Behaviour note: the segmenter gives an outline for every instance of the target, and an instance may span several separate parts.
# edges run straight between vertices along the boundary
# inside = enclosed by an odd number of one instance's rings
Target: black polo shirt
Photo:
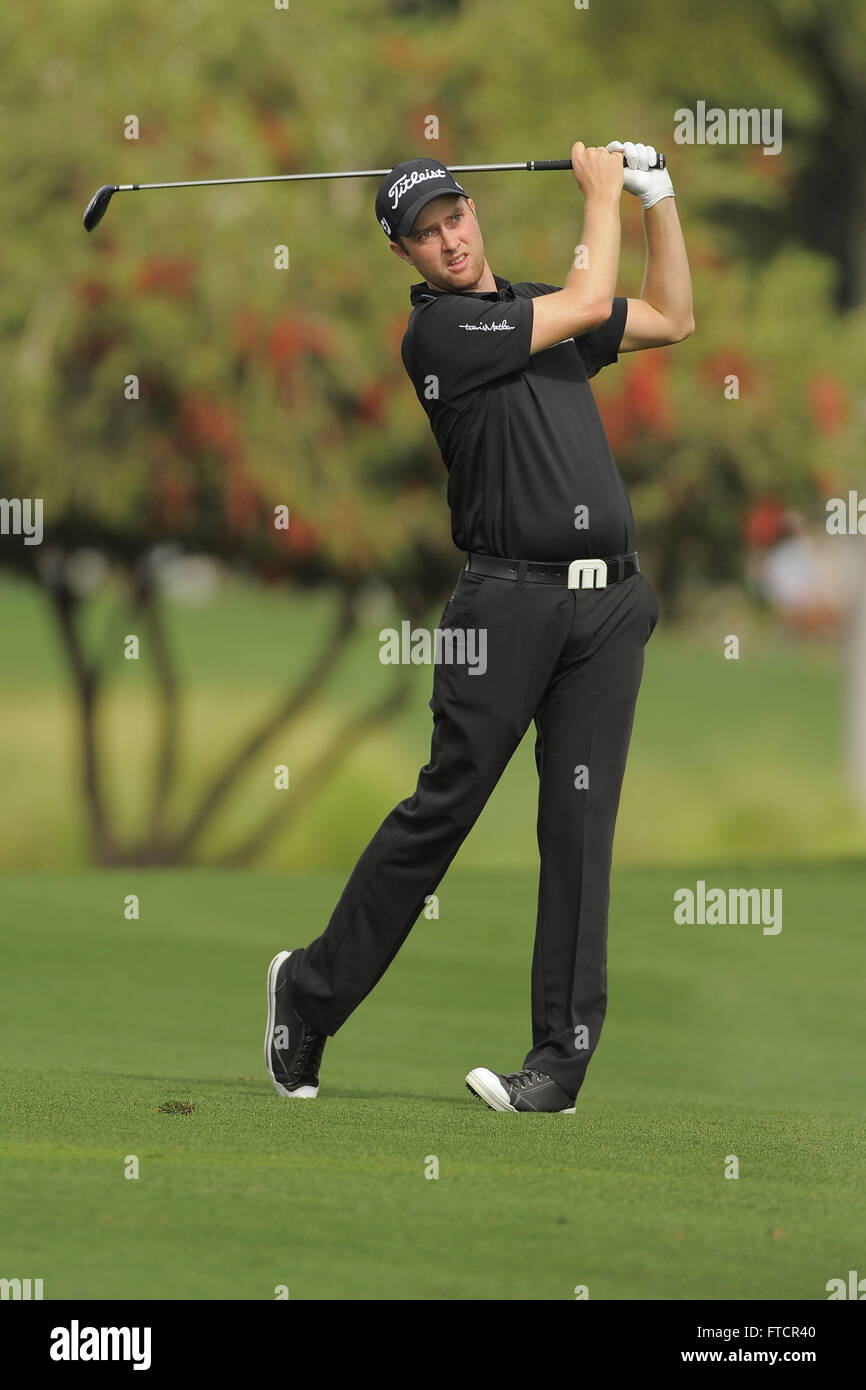
[[[443,292],[422,283],[411,285],[412,312],[402,343],[402,360],[427,415],[447,469],[453,540],[459,549],[513,558],[550,561],[607,556],[635,550],[634,521],[626,491],[609,446],[588,380],[603,367],[616,361],[625,324],[628,300],[615,297],[610,318],[598,328],[530,356],[534,298],[557,291],[557,286],[538,283],[516,283],[495,275],[496,292]]]

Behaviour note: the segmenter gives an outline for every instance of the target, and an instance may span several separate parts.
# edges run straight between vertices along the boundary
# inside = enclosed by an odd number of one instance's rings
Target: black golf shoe
[[[466,1078],[467,1089],[484,1101],[492,1109],[498,1111],[526,1111],[575,1114],[575,1104],[552,1078],[537,1070],[526,1070],[511,1074],[499,1074],[485,1068],[478,1068],[471,1071]]]
[[[291,952],[281,951],[270,963],[267,980],[268,1012],[264,1048],[266,1066],[277,1094],[290,1098],[313,1098],[317,1096],[321,1058],[327,1035],[317,1032],[306,1024],[295,1011],[292,1002],[292,991],[287,966]]]

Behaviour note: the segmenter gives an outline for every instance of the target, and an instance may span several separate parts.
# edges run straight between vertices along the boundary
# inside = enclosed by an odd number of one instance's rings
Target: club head
[[[89,232],[101,221],[105,214],[112,196],[118,190],[116,185],[102,185],[93,196],[87,206],[82,219],[85,230]]]

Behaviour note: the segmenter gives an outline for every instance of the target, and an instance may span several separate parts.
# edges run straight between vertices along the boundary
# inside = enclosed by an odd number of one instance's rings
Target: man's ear
[[[391,251],[404,261],[411,263],[411,258],[408,253],[404,250],[402,246],[394,242],[390,242],[389,244]]]

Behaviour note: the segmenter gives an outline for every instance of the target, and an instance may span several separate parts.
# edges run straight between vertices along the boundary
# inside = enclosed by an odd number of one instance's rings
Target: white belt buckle
[[[568,588],[602,588],[607,586],[607,564],[601,559],[579,559],[569,563],[568,571]]]

